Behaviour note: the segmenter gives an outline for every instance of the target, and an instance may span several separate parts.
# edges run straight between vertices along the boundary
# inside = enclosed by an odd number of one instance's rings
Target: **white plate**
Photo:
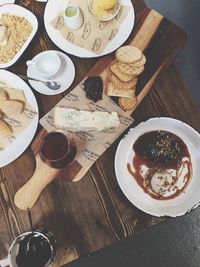
[[[190,126],[178,120],[170,118],[154,118],[140,124],[136,127],[130,130],[128,133],[120,142],[117,149],[115,159],[115,171],[118,183],[128,200],[138,208],[149,214],[156,216],[169,216],[174,217],[183,215],[192,209],[197,207],[200,202],[200,184],[199,173],[200,151],[200,134]],[[147,194],[143,190],[129,173],[127,169],[127,164],[132,159],[133,151],[132,147],[137,138],[147,132],[156,130],[165,130],[173,133],[181,138],[186,143],[191,157],[193,173],[192,178],[184,193],[181,194],[174,199],[166,200],[157,200],[152,198]]]
[[[42,83],[29,80],[29,82],[33,88],[37,91],[42,94],[49,95],[55,95],[63,92],[68,89],[68,88],[72,83],[74,79],[75,75],[75,68],[73,63],[69,57],[63,53],[62,52],[51,50],[58,54],[61,60],[61,68],[56,76],[55,80],[61,83],[61,85],[60,89],[56,90],[49,89],[47,86]],[[34,78],[39,78],[37,79],[45,80],[40,74],[37,70],[34,65],[29,65],[27,69],[27,76]],[[35,57],[32,59],[34,62]],[[50,50],[49,50],[47,51],[52,51]]]
[[[0,6],[6,4],[14,4],[15,2],[15,0],[0,0]]]
[[[24,17],[31,23],[33,28],[31,33],[28,38],[25,42],[24,44],[11,61],[10,61],[6,63],[0,64],[0,68],[7,68],[11,66],[15,63],[17,62],[17,61],[26,49],[35,35],[37,31],[38,27],[38,22],[36,17],[33,13],[26,9],[18,5],[12,4],[5,4],[7,5],[0,6],[0,16],[5,13],[9,13],[15,15]],[[23,29],[22,30],[23,32]]]
[[[7,82],[9,85],[16,89],[20,89],[23,90],[27,100],[27,102],[31,104],[34,109],[37,113],[37,114],[28,127],[17,137],[15,141],[11,144],[4,150],[0,152],[0,167],[2,167],[10,163],[20,156],[25,150],[28,146],[32,140],[35,134],[38,124],[38,120],[39,116],[38,111],[38,106],[35,97],[30,88],[23,80],[14,74],[5,70],[0,70],[0,78]]]
[[[71,43],[61,36],[61,34],[54,28],[50,25],[51,20],[56,17],[56,14],[59,14],[63,9],[66,5],[66,0],[49,0],[46,5],[45,11],[44,14],[44,21],[46,30],[50,38],[59,48],[68,53],[74,55],[78,57],[89,58],[102,56],[110,53],[117,49],[119,47],[126,41],[130,34],[133,28],[135,19],[135,15],[133,6],[130,0],[121,0],[121,4],[125,5],[129,7],[129,10],[127,15],[123,22],[120,26],[120,29],[118,33],[105,49],[102,54],[98,55],[83,48],[77,46]],[[86,0],[83,1],[87,2]]]

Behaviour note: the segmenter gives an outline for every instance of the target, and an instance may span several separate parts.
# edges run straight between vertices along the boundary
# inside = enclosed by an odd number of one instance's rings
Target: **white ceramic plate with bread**
[[[19,28],[16,23],[16,21],[13,26],[12,28],[12,23],[8,22],[10,26],[8,28],[8,41],[6,45],[1,47],[1,55],[0,68],[7,68],[15,64],[20,57],[27,48],[35,35],[38,29],[38,22],[36,17],[33,13],[28,10],[27,9],[15,4],[7,4],[0,6],[0,17],[1,19],[2,15],[7,14],[11,16],[17,16],[23,18],[24,20],[25,21],[21,22],[18,19],[19,23],[24,23],[24,24],[19,25]],[[27,25],[25,25],[25,22],[26,22],[30,23],[31,27],[30,33],[28,32],[27,31],[27,36],[25,42],[23,42],[20,46],[19,44],[19,40],[23,39],[24,34],[26,34]],[[21,33],[23,36],[19,37]],[[18,31],[19,30],[16,35],[16,30]],[[14,52],[12,51],[18,51],[16,52],[12,53]],[[2,20],[1,22],[0,24],[2,24]],[[15,44],[17,44],[17,48],[16,46]]]
[[[131,203],[141,210],[151,215],[160,217],[165,216],[169,216],[174,217],[183,215],[195,208],[200,204],[200,186],[199,171],[200,149],[200,134],[190,126],[183,122],[172,118],[152,118],[131,129],[125,137],[120,142],[117,149],[115,159],[115,171],[118,183],[122,191]],[[191,164],[192,168],[190,181],[186,188],[177,196],[175,198],[162,200],[153,198],[140,187],[135,178],[130,173],[127,166],[128,162],[132,165],[134,155],[133,146],[138,138],[146,133],[159,130],[167,131],[181,138],[187,146],[191,159]]]
[[[2,167],[10,163],[20,156],[30,144],[35,134],[38,124],[39,115],[38,111],[38,107],[36,99],[29,86],[20,78],[14,74],[8,71],[4,70],[0,70],[0,80],[7,83],[12,87],[16,89],[23,90],[26,100],[32,107],[37,114],[33,119],[26,129],[6,148],[4,150],[0,151],[0,167]]]
[[[77,46],[68,41],[64,38],[61,35],[54,27],[50,25],[52,21],[52,19],[56,17],[56,15],[62,13],[68,1],[64,0],[49,0],[46,5],[44,15],[44,20],[46,31],[50,38],[59,48],[68,53],[82,58],[88,58],[99,57],[111,53],[119,47],[126,41],[130,34],[133,28],[135,19],[135,15],[134,8],[130,0],[121,0],[120,3],[121,4],[129,7],[128,13],[126,17],[120,26],[120,29],[118,33],[112,40],[101,54],[96,54],[83,48]],[[85,0],[85,4],[87,5],[87,1]]]
[[[1,0],[0,2],[0,6],[6,4],[10,4],[13,3],[11,4],[15,3],[15,0]]]

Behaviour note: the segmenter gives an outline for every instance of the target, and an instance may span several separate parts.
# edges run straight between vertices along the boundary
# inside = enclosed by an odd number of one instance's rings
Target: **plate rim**
[[[131,16],[132,22],[130,29],[130,30],[127,35],[126,31],[124,31],[126,34],[126,36],[122,41],[121,40],[119,45],[115,46],[115,48],[108,51],[107,52],[105,47],[105,50],[100,54],[96,54],[83,48],[77,46],[73,44],[72,44],[66,40],[65,40],[71,48],[74,48],[74,49],[70,49],[70,48],[66,49],[65,49],[58,44],[57,38],[53,39],[55,40],[52,39],[53,33],[50,31],[54,30],[49,26],[48,14],[47,16],[48,9],[52,2],[54,1],[58,1],[58,0],[49,0],[46,5],[45,7],[44,14],[44,23],[47,34],[51,40],[58,48],[67,53],[78,57],[81,58],[96,58],[109,54],[113,52],[125,42],[129,37],[134,27],[135,23],[135,9],[131,1],[132,0],[120,0],[129,2],[131,9],[129,12],[131,12],[133,16]],[[118,33],[112,41],[114,41],[117,36],[119,33],[118,31]],[[72,51],[77,51],[78,49],[78,52],[74,52]],[[59,1],[63,1],[64,0],[60,0]],[[61,37],[62,39],[64,38],[62,37]]]
[[[15,0],[11,0],[7,2],[5,1],[7,0],[5,0],[3,4],[1,2],[0,5],[1,6],[8,4],[14,4],[15,2]]]
[[[10,61],[2,64],[0,62],[0,69],[2,69],[10,67],[16,63],[23,54],[30,44],[36,34],[38,30],[38,20],[34,13],[33,13],[29,10],[23,7],[13,3],[7,3],[9,4],[4,4],[0,6],[0,15],[4,13],[1,13],[2,9],[6,11],[4,12],[8,12],[12,14],[13,9],[22,13],[21,16],[25,17],[31,24],[33,28],[31,33],[28,38],[20,49]],[[8,10],[5,9],[10,9]]]
[[[6,83],[7,81],[8,83],[8,84],[12,86],[12,85],[7,79],[7,75],[10,76],[24,84],[24,87],[27,88],[22,90],[25,91],[29,91],[29,93],[34,101],[35,102],[33,106],[37,114],[36,116],[28,127],[21,133],[20,134],[16,139],[16,140],[21,137],[19,136],[26,133],[23,133],[23,132],[29,130],[31,134],[28,141],[23,144],[19,152],[17,153],[8,160],[3,162],[4,163],[0,163],[0,168],[7,166],[9,164],[15,160],[24,153],[24,152],[30,144],[32,141],[34,137],[38,127],[39,119],[39,109],[38,104],[36,98],[31,89],[29,85],[19,77],[15,74],[10,71],[2,69],[0,69],[0,74],[4,75]],[[0,153],[5,153],[6,149],[10,149],[10,148],[12,145],[11,143],[7,148],[1,152]]]
[[[171,117],[156,117],[148,119],[145,121],[143,121],[133,128],[130,128],[128,132],[122,138],[118,144],[117,149],[115,154],[114,163],[114,169],[117,182],[122,192],[125,196],[129,202],[137,208],[144,212],[153,216],[160,217],[178,217],[184,215],[192,210],[196,208],[200,205],[200,200],[196,203],[190,208],[184,211],[179,212],[175,215],[176,214],[167,214],[167,212],[164,214],[159,215],[158,213],[152,212],[147,208],[147,209],[143,206],[138,205],[138,203],[134,203],[133,199],[130,198],[128,193],[126,191],[125,187],[121,181],[121,180],[117,173],[117,167],[118,161],[117,163],[119,153],[124,141],[128,138],[133,131],[136,131],[138,126],[140,127],[144,125],[144,124],[148,122],[148,123],[154,120],[169,120],[174,122],[183,124],[190,130],[200,139],[200,133],[191,126],[181,120],[176,119]]]

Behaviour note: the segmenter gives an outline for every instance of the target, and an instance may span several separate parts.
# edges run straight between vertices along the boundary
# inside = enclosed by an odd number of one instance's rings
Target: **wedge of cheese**
[[[117,112],[111,112],[111,113],[100,111],[93,111],[95,112],[81,110],[81,111],[75,109],[69,108],[60,107],[56,107],[54,111],[54,122],[57,128],[65,129],[71,131],[75,132],[84,131],[100,131],[111,128],[116,127],[118,127],[120,123],[119,118]]]

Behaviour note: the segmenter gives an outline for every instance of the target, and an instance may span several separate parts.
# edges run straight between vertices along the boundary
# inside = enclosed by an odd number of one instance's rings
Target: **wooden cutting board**
[[[147,59],[144,73],[140,77],[137,86],[136,94],[138,98],[138,106],[151,88],[154,82],[162,70],[166,68],[174,59],[184,46],[186,39],[186,35],[184,31],[155,11],[146,8],[137,14],[134,28],[132,33],[126,43],[137,47],[144,52]],[[38,154],[39,146],[43,137],[46,133],[46,129],[42,129],[32,144],[32,149],[36,159],[36,170],[33,177],[29,181],[28,183],[17,192],[17,197],[15,197],[15,202],[16,206],[22,209],[32,208],[38,198],[41,191],[49,182],[56,178],[65,178],[71,181],[79,181],[89,169],[83,168],[76,160],[73,165],[67,168],[61,170],[53,169],[42,163],[42,162]],[[115,56],[114,53],[102,58],[96,63],[86,76],[100,75],[107,72],[108,66],[111,62],[115,60]],[[45,173],[45,178],[41,179],[41,173]],[[132,114],[134,110],[132,110],[129,114]],[[38,187],[34,185],[38,183]]]

